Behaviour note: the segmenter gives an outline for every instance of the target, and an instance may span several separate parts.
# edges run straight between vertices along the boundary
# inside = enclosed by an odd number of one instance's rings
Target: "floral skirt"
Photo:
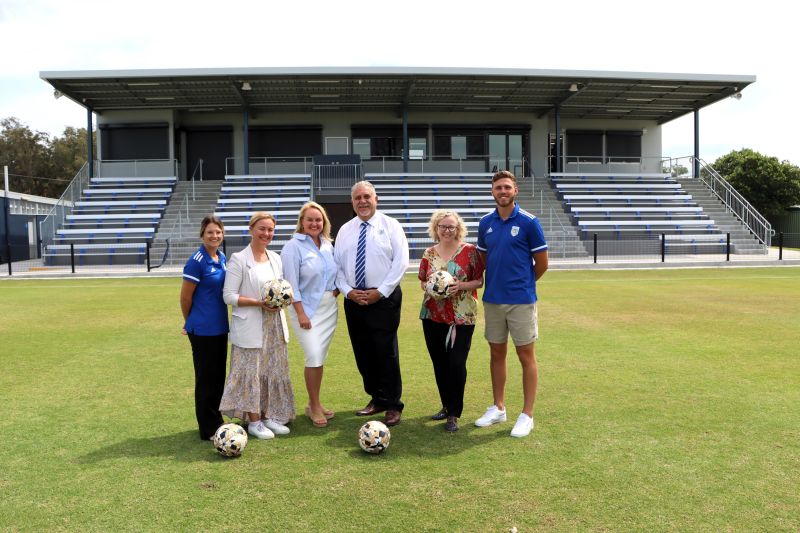
[[[241,348],[233,344],[231,354],[231,366],[219,410],[226,416],[249,421],[244,413],[256,413],[263,419],[269,418],[283,424],[295,419],[295,399],[290,377],[287,345],[284,339],[279,312],[263,312],[263,344],[261,348]]]

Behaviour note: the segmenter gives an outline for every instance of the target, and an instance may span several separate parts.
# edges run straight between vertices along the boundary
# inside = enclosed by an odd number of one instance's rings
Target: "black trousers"
[[[385,409],[402,411],[404,406],[401,400],[402,385],[397,334],[400,322],[402,295],[402,290],[398,286],[391,295],[371,305],[362,306],[346,299],[343,304],[350,338],[357,366],[362,378],[365,391],[376,405]]]
[[[201,439],[207,439],[213,436],[219,426],[224,423],[219,408],[225,385],[228,342],[228,334],[213,336],[201,336],[188,334],[192,349],[195,377],[195,410]]]
[[[460,417],[462,413],[464,393],[467,374],[466,364],[475,327],[474,325],[456,325],[456,340],[451,348],[449,340],[445,346],[450,325],[423,319],[422,324],[426,344],[433,366],[436,382],[442,405],[446,409],[449,416]]]

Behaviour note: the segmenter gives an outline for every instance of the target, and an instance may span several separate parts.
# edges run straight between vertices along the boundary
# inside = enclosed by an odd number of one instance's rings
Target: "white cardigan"
[[[247,245],[242,251],[232,254],[227,263],[227,268],[223,291],[223,298],[226,304],[232,306],[232,315],[230,327],[230,340],[232,344],[244,348],[261,348],[263,344],[263,310],[256,306],[237,306],[240,295],[261,300],[257,275],[253,268],[257,266],[251,247]],[[277,253],[267,250],[267,254],[277,276],[282,277],[282,263],[280,257]],[[285,342],[289,343],[289,332],[285,312],[279,311]]]

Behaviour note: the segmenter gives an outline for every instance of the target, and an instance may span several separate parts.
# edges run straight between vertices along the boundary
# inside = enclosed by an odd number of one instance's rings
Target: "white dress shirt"
[[[368,221],[366,239],[366,263],[365,268],[367,288],[375,288],[385,297],[390,296],[401,281],[409,264],[409,252],[408,241],[402,228],[398,221],[377,211]],[[355,266],[358,241],[362,220],[356,217],[343,225],[338,232],[334,249],[334,255],[338,269],[336,285],[345,296],[355,287]]]

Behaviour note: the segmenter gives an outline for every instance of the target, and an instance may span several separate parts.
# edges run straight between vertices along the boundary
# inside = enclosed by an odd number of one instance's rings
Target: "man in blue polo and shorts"
[[[485,286],[483,297],[485,320],[485,335],[490,347],[490,368],[494,403],[475,423],[479,428],[506,421],[505,393],[507,344],[509,333],[515,346],[517,355],[522,366],[522,375],[524,406],[511,433],[515,437],[526,437],[534,427],[533,411],[538,379],[534,342],[538,339],[536,283],[548,268],[548,248],[541,226],[535,216],[521,209],[515,201],[518,191],[516,177],[506,170],[495,173],[492,179],[492,194],[497,208],[482,218],[479,223],[477,248],[485,260]]]

